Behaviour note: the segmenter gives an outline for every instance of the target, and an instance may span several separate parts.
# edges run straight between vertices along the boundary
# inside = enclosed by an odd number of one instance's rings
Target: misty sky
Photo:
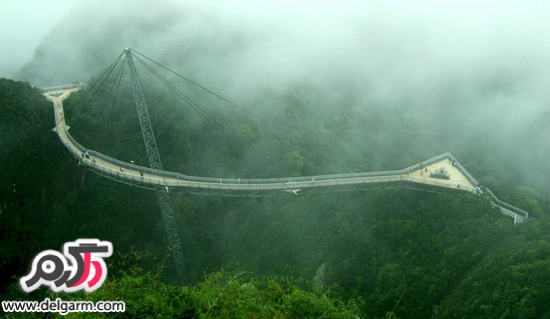
[[[251,50],[251,56],[244,56],[250,69],[255,69],[254,64],[276,57],[277,63],[271,63],[274,73],[305,71],[316,68],[308,65],[318,60],[327,61],[339,68],[356,69],[357,59],[351,57],[356,52],[369,52],[368,41],[398,42],[397,49],[405,56],[412,54],[436,57],[425,61],[448,60],[466,61],[471,56],[488,55],[500,45],[504,54],[509,54],[511,46],[529,47],[549,34],[550,30],[539,30],[543,19],[550,20],[550,7],[545,1],[527,0],[459,0],[363,1],[309,0],[217,1],[144,1],[159,7],[164,2],[172,2],[189,4],[218,17],[229,27],[234,23],[249,30],[256,30],[258,37],[257,50]],[[36,48],[42,40],[69,12],[76,7],[102,1],[94,0],[3,0],[0,6],[0,77],[8,77],[31,59]],[[115,1],[125,10],[140,10],[139,0]],[[383,32],[391,36],[391,40],[364,38],[372,30],[376,31],[381,26]],[[427,67],[420,65],[405,65],[415,70],[398,69],[405,74],[425,73]],[[98,20],[109,16],[105,3],[92,9],[105,8],[105,12],[86,12],[88,18],[98,14]],[[136,17],[144,19],[155,13],[147,11]],[[409,34],[424,34],[422,38],[411,38]],[[261,41],[262,37],[269,38],[269,42]],[[460,62],[455,65],[460,70]],[[319,53],[312,57],[311,52]],[[399,64],[403,61],[391,61]],[[547,22],[543,27],[550,27]]]
[[[40,87],[85,81],[108,65],[126,47],[131,47],[157,60],[164,59],[170,67],[243,104],[254,104],[255,98],[263,99],[264,90],[284,91],[298,83],[313,83],[320,93],[353,97],[364,108],[403,106],[423,114],[422,123],[431,124],[440,110],[463,111],[461,126],[457,126],[464,136],[476,136],[490,127],[494,130],[507,129],[500,133],[503,141],[515,141],[515,145],[530,145],[549,166],[550,143],[545,134],[532,134],[524,128],[548,122],[548,81],[550,77],[550,0],[237,0],[2,0],[0,7],[0,77],[8,77],[31,59],[38,45],[43,52],[18,78]],[[522,153],[505,149],[504,154]]]
[[[31,59],[34,51],[41,41],[52,29],[57,24],[61,18],[67,14],[76,6],[85,0],[3,0],[0,4],[0,77],[9,77],[24,64]]]

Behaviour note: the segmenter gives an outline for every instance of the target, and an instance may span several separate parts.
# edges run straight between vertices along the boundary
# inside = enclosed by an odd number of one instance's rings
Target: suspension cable
[[[125,66],[127,62],[126,59],[124,59],[119,69],[114,81],[112,85],[105,101],[105,105],[106,107],[103,114],[110,115],[111,112],[115,104],[118,94]],[[113,96],[112,102],[110,107],[108,107],[108,101],[114,88],[115,92]]]
[[[231,136],[232,132],[228,129],[221,123],[211,114],[199,105],[192,99],[177,88],[169,81],[144,61],[137,56],[133,57],[139,62],[162,82],[179,97],[202,116],[209,124],[212,127],[216,129],[229,139],[232,143],[237,144],[241,144]]]
[[[132,51],[158,66],[177,76],[207,92],[213,95],[231,105],[239,110],[260,120],[280,131],[284,133],[293,137],[299,137],[287,129],[286,129],[276,124],[266,120],[250,110],[243,107],[235,103],[212,91],[190,79],[180,74],[157,62],[137,51],[132,48]]]
[[[77,104],[81,104],[83,108],[84,107],[88,106],[92,100],[97,94],[99,90],[99,87],[101,87],[120,61],[122,59],[123,53],[121,53],[115,60],[96,80],[92,85],[88,91],[87,89],[82,97],[78,100]],[[81,102],[90,94],[92,95],[88,97],[85,103]]]

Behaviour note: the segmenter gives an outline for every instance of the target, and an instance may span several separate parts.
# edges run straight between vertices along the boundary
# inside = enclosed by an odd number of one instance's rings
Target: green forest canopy
[[[533,218],[523,225],[513,226],[510,220],[493,209],[485,198],[467,194],[422,192],[406,189],[337,193],[288,195],[260,198],[221,198],[178,193],[171,195],[179,226],[190,280],[194,283],[185,289],[175,286],[167,254],[164,231],[154,193],[116,183],[78,167],[51,130],[53,124],[52,108],[40,91],[23,82],[0,79],[0,161],[4,168],[0,173],[0,221],[3,299],[38,298],[47,293],[24,295],[13,285],[26,272],[34,255],[44,249],[59,249],[64,242],[87,237],[111,241],[121,256],[106,261],[112,271],[102,292],[89,297],[114,296],[128,300],[152,297],[152,301],[130,311],[137,315],[160,311],[169,317],[176,310],[166,307],[167,300],[178,300],[179,307],[190,314],[202,313],[211,296],[220,294],[220,290],[253,287],[233,294],[225,307],[212,309],[207,315],[229,316],[261,311],[253,306],[260,297],[266,305],[264,316],[296,317],[309,309],[311,317],[318,317],[317,309],[345,317],[352,313],[368,318],[382,318],[390,312],[401,318],[431,317],[435,308],[444,318],[549,318],[550,310],[545,300],[549,287],[548,204],[545,186],[510,183],[519,172],[509,169],[511,164],[487,157],[492,131],[453,152],[474,175],[504,199],[531,212]],[[263,123],[234,115],[230,110],[220,109],[215,112],[239,138],[241,147],[230,147],[224,137],[183,109],[169,103],[152,106],[151,113],[166,168],[196,175],[277,176],[366,171],[401,168],[438,153],[448,141],[426,143],[422,128],[407,121],[408,112],[373,110],[369,112],[345,102],[346,108],[326,108],[312,86],[298,85],[270,95],[271,103],[282,106],[270,120],[280,123],[300,138],[275,134]],[[66,102],[66,111],[72,134],[84,145],[122,159],[145,162],[137,119],[129,99],[106,114],[99,102],[85,107],[77,102],[78,95]],[[154,257],[141,259],[129,272],[113,270],[136,249]],[[254,277],[239,278],[226,288],[222,288],[234,276],[245,271],[254,273]],[[295,286],[292,277],[310,285]],[[304,310],[289,310],[309,304],[314,305]],[[167,266],[161,272],[153,271],[159,264]],[[123,287],[136,289],[136,294],[128,294]],[[162,286],[161,294],[148,288]],[[282,288],[281,298],[272,296]],[[152,92],[162,98],[164,92]]]

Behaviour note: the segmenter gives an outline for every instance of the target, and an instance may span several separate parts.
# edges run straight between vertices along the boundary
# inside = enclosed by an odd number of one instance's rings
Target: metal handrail
[[[162,177],[174,178],[179,180],[212,183],[219,183],[220,179],[225,184],[274,184],[315,181],[320,181],[344,179],[356,179],[370,177],[405,175],[419,169],[424,166],[437,162],[445,158],[454,159],[450,153],[445,153],[430,159],[401,170],[397,170],[370,172],[338,174],[292,177],[254,179],[202,177],[187,175],[181,173],[154,169],[125,162],[114,158],[93,150],[87,149],[75,140],[69,132],[65,131],[68,137],[81,152],[88,151],[89,154],[104,161],[122,168],[141,172]],[[468,173],[467,175],[474,185],[478,184]],[[461,172],[466,170],[460,165]],[[81,156],[73,152],[74,156]]]
[[[83,156],[84,152],[88,152],[90,156],[97,158],[109,163],[125,169],[166,178],[170,178],[183,181],[210,183],[216,184],[221,183],[228,185],[235,184],[286,184],[290,189],[291,183],[317,182],[339,180],[346,180],[381,177],[386,177],[392,181],[404,181],[417,182],[412,176],[408,176],[408,174],[417,170],[446,158],[454,162],[454,164],[474,187],[480,186],[477,180],[472,176],[466,170],[450,153],[445,153],[409,167],[401,170],[339,174],[292,177],[253,179],[203,177],[187,175],[175,172],[154,169],[122,161],[93,150],[88,149],[75,140],[68,131],[66,125],[63,125],[64,132],[77,149],[77,152],[65,142],[65,147],[82,163],[94,169],[117,177],[148,184],[167,186],[174,183],[164,180],[156,180],[149,177],[141,176],[139,177],[133,174],[98,165],[93,161],[88,159]],[[495,205],[497,205],[528,218],[528,212],[505,202],[501,200],[488,188],[484,188],[485,192],[489,195]],[[447,184],[434,182],[433,185],[449,187]],[[61,141],[64,142],[58,131],[57,133]],[[393,176],[401,176],[399,179],[391,177]]]
[[[450,159],[454,160],[455,166],[456,167],[461,171],[474,186],[478,186],[479,184],[475,178],[469,174],[469,172],[453,157],[450,153],[446,153],[450,156]]]
[[[490,189],[486,188],[485,187],[485,192],[487,192],[492,199],[494,203],[505,208],[510,210],[516,213],[521,214],[526,218],[528,218],[529,213],[528,212],[510,204],[503,201],[498,198]]]

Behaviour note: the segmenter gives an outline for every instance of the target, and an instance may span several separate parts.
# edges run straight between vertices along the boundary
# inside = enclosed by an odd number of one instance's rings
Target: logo
[[[73,292],[84,289],[87,292],[92,292],[102,286],[107,274],[107,268],[103,259],[112,255],[112,244],[107,241],[101,241],[97,239],[79,239],[74,242],[68,242],[64,244],[63,254],[54,250],[46,250],[41,252],[33,259],[32,266],[30,273],[20,279],[20,284],[23,290],[30,293],[42,285],[49,286],[55,292]]]

